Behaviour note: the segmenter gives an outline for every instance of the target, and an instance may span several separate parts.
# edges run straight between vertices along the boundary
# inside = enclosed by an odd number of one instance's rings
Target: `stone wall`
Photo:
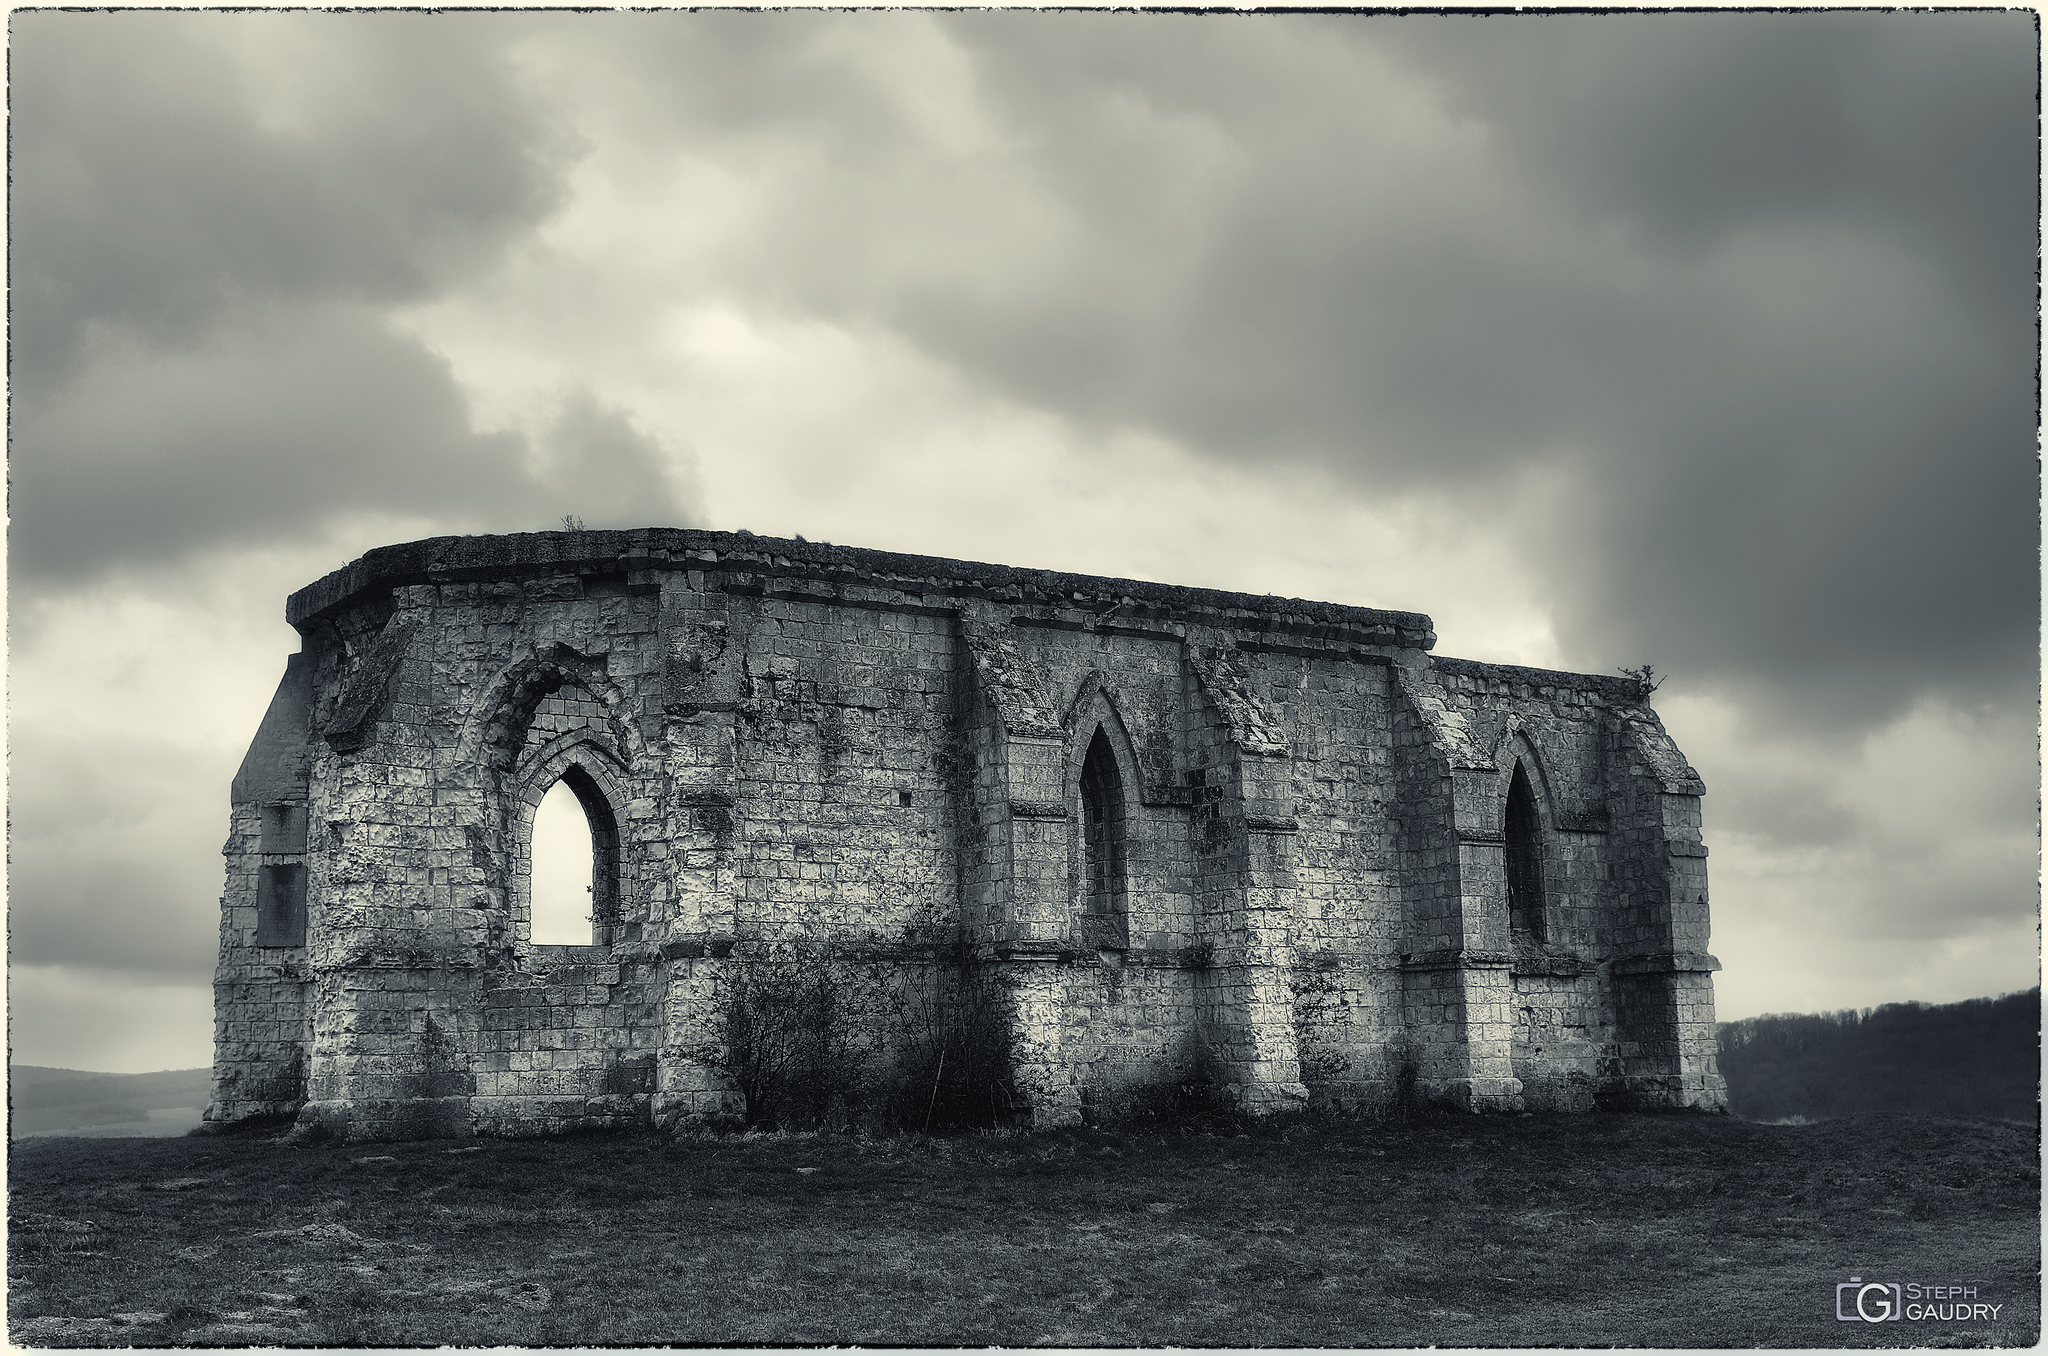
[[[429,540],[375,552],[293,596],[287,613],[304,638],[236,781],[217,990],[216,1122],[288,1110],[346,1136],[535,1132],[719,1113],[735,1104],[717,1052],[719,992],[736,970],[797,947],[991,1005],[1008,1050],[1004,1100],[1017,1119],[1046,1126],[1114,1112],[1165,1087],[1200,1084],[1257,1112],[1317,1101],[1370,1109],[1410,1095],[1486,1107],[1718,1106],[1697,782],[1632,682],[1433,659],[1428,618],[1401,613],[1020,570],[714,532],[651,530]],[[558,781],[573,788],[593,828],[590,944],[535,945],[529,926],[533,810]],[[1508,833],[1541,877],[1538,931],[1509,926]],[[1518,765],[1534,793],[1534,829],[1512,829],[1505,808]]]

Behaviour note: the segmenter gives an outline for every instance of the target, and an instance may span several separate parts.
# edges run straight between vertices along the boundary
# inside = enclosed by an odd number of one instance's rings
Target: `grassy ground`
[[[268,1139],[40,1140],[16,1143],[10,1166],[11,1336],[30,1345],[861,1343],[1099,1345],[1450,1345],[1872,1346],[2033,1344],[2039,1332],[2040,1186],[2034,1128],[1922,1116],[1863,1116],[1805,1126],[1771,1126],[1703,1116],[1458,1117],[1403,1125],[1320,1123],[1158,1134],[1095,1132],[889,1140],[803,1135],[289,1147]],[[1834,1286],[1850,1278],[1976,1284],[1997,1321],[1836,1323]]]

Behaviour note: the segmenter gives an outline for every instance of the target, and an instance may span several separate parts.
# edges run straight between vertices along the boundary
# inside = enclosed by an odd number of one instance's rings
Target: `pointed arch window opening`
[[[611,806],[593,778],[580,767],[571,766],[551,785],[534,814],[530,828],[527,889],[529,940],[534,945],[607,945],[618,912],[618,834]]]
[[[1084,925],[1096,946],[1103,949],[1128,949],[1126,842],[1126,805],[1121,776],[1106,731],[1098,724],[1085,755],[1080,782],[1082,818],[1082,884]]]
[[[1543,944],[1547,931],[1544,905],[1540,821],[1533,790],[1523,764],[1517,759],[1513,772],[1507,800],[1505,830],[1509,919],[1512,933]]]

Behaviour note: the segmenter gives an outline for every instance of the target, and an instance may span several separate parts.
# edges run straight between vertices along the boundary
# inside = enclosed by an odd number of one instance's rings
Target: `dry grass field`
[[[10,1159],[10,1337],[33,1346],[770,1344],[1943,1346],[2031,1345],[2039,1334],[2040,1188],[2035,1128],[1991,1121],[1872,1114],[1811,1125],[1767,1125],[1706,1116],[1427,1118],[1405,1124],[1299,1120],[1252,1127],[869,1139],[839,1135],[607,1136],[566,1140],[297,1147],[264,1137],[20,1141]],[[1976,1285],[1997,1318],[1868,1324],[1835,1321],[1835,1286],[1851,1278]]]

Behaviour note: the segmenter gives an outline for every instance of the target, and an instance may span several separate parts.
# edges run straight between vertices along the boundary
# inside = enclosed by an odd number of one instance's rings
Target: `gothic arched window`
[[[1125,857],[1125,801],[1121,779],[1107,733],[1098,725],[1085,756],[1080,783],[1082,810],[1082,879],[1086,925],[1099,946],[1120,949],[1128,946]]]
[[[1542,861],[1537,806],[1526,771],[1519,759],[1515,764],[1507,800],[1505,829],[1508,899],[1511,930],[1542,942],[1546,934],[1542,881]]]

